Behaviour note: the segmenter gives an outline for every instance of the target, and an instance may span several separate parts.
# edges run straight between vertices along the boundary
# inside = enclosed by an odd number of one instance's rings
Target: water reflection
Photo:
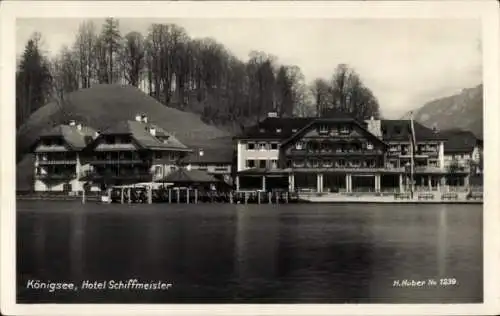
[[[53,204],[39,208],[19,203],[18,233],[18,294],[21,302],[104,302],[112,303],[151,302],[240,302],[263,303],[295,302],[314,303],[348,302],[355,303],[399,302],[404,303],[477,302],[482,300],[482,213],[480,207],[430,205],[425,207],[360,205],[262,205],[168,205],[107,205]],[[130,278],[174,282],[173,290],[164,292],[128,292],[118,291],[51,294],[27,291],[23,283],[29,278],[73,280],[125,280]],[[454,277],[462,283],[460,287],[423,289],[393,287],[393,280],[439,278]]]

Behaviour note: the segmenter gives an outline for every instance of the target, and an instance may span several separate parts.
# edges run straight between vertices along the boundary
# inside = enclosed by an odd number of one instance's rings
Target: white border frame
[[[493,315],[499,312],[500,280],[497,272],[499,265],[499,202],[497,197],[500,180],[495,167],[498,162],[499,144],[499,62],[499,10],[497,1],[404,1],[364,2],[351,1],[311,2],[283,1],[270,2],[260,1],[197,2],[104,1],[100,2],[88,1],[5,1],[0,4],[1,57],[0,64],[1,73],[0,82],[1,91],[0,124],[2,154],[0,158],[1,173],[0,196],[1,207],[0,218],[1,245],[0,304],[1,312],[5,314],[28,315],[55,315],[80,314],[85,315],[108,314],[134,315],[139,314],[158,314],[185,315],[189,314],[224,315],[252,315],[256,314],[267,315],[337,315],[341,314],[358,315],[418,314],[433,315],[443,314],[456,315]],[[76,304],[16,304],[15,261],[15,170],[15,45],[15,28],[16,18],[57,18],[105,17],[112,16],[119,18],[156,17],[250,18],[254,17],[269,18],[274,17],[315,18],[479,18],[482,22],[484,105],[485,176],[484,227],[484,304],[437,304],[370,304],[350,305],[346,304],[330,305],[326,304],[260,305],[232,304],[210,305],[199,304],[193,305],[162,305],[132,304],[128,305]]]

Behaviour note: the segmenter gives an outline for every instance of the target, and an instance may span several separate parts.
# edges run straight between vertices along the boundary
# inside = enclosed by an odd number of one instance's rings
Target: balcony
[[[305,149],[301,150],[295,149],[290,152],[290,155],[295,156],[315,155],[322,156],[338,156],[361,155],[382,155],[383,151],[379,149],[374,149],[368,150],[370,149],[352,150],[327,150],[323,149],[319,150],[307,150]]]
[[[94,171],[86,171],[81,173],[81,177],[91,180],[111,179],[126,180],[135,180],[139,182],[144,181],[151,181],[153,176],[152,173],[146,172],[123,172],[119,173],[115,172],[104,172],[102,173]]]
[[[35,174],[35,179],[42,180],[67,180],[74,179],[77,177],[76,173],[60,173],[50,172],[52,173],[39,174]]]
[[[38,163],[40,165],[67,165],[76,164],[78,160],[74,159],[67,160],[62,159],[60,160],[56,159],[52,159],[50,160],[39,160]]]
[[[102,164],[152,164],[152,160],[150,159],[130,159],[132,158],[126,159],[120,159],[116,158],[110,159],[103,159],[99,158],[97,159],[93,159],[90,164],[97,164],[95,165]]]

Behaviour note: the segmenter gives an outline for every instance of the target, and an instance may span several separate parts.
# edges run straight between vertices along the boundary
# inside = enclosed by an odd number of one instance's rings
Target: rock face
[[[461,93],[454,95],[434,100],[427,103],[419,109],[414,112],[414,117],[417,121],[430,128],[437,126],[440,130],[457,129],[467,130],[472,132],[478,137],[483,138],[483,86],[482,84],[472,88],[463,89]]]

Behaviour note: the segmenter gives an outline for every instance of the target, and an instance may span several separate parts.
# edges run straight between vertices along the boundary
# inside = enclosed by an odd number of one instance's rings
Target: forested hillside
[[[135,31],[121,35],[119,20],[109,18],[100,26],[89,20],[82,23],[72,45],[63,48],[52,58],[43,53],[42,38],[51,34],[35,34],[26,44],[24,52],[19,56],[16,78],[16,89],[17,127],[21,127],[34,112],[49,102],[64,103],[69,93],[98,84],[122,84],[134,86],[147,93],[166,106],[198,114],[204,122],[237,131],[243,126],[255,123],[272,111],[276,111],[281,116],[301,116],[320,115],[326,108],[338,108],[359,117],[378,116],[379,108],[376,98],[354,70],[338,61],[338,67],[333,64],[324,66],[335,70],[329,79],[309,78],[311,84],[307,83],[299,66],[282,64],[276,57],[265,52],[251,51],[247,60],[240,60],[222,44],[211,38],[191,38],[183,27],[173,24],[152,24],[145,35]]]

